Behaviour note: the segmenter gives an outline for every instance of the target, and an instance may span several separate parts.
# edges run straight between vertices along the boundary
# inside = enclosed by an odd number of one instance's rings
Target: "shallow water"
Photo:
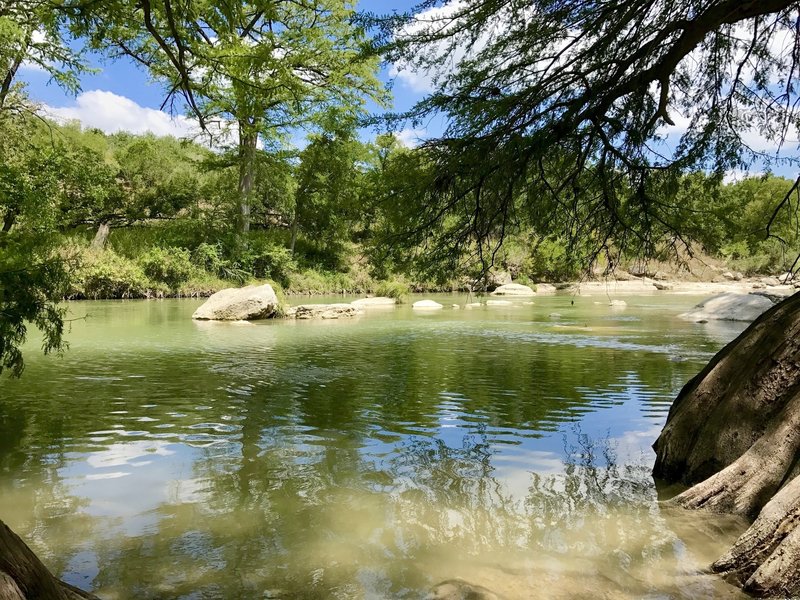
[[[247,325],[191,322],[198,300],[73,303],[71,331],[69,351],[62,357],[41,357],[31,343],[23,380],[0,379],[0,514],[64,580],[110,598],[425,598],[432,586],[446,580],[462,579],[510,598],[736,598],[739,591],[703,571],[741,532],[741,522],[662,510],[657,501],[671,490],[658,490],[651,477],[652,444],[680,387],[743,325],[685,323],[675,316],[699,300],[692,296],[656,295],[627,298],[626,310],[610,309],[606,297],[536,297],[535,303],[416,313],[408,306],[372,311],[354,321],[268,322]],[[446,306],[467,301],[465,297],[439,297]]]

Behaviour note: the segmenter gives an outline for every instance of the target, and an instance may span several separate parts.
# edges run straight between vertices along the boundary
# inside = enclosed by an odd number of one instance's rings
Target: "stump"
[[[671,409],[664,429],[654,445],[657,457],[653,476],[672,482],[694,486],[668,502],[687,508],[737,514],[756,520],[727,553],[713,564],[712,569],[737,582],[746,592],[765,597],[800,596],[800,419],[800,295],[795,295],[767,311],[736,339],[720,351],[702,371],[683,388]]]

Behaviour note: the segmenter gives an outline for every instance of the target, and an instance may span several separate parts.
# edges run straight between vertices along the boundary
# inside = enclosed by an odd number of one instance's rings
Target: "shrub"
[[[171,248],[151,248],[139,258],[139,262],[145,275],[154,281],[166,284],[169,288],[174,290],[191,278],[194,269],[190,259],[190,253],[187,249],[170,247]]]
[[[290,273],[296,270],[297,266],[289,249],[283,246],[274,244],[262,239],[251,240],[251,245],[244,253],[242,264],[244,268],[249,267],[254,277],[261,279],[271,279],[286,285],[289,280]]]
[[[88,298],[96,299],[107,298],[130,298],[143,296],[151,286],[141,267],[134,262],[118,255],[110,250],[96,252],[87,252],[84,256],[83,264],[78,270],[78,279],[80,283],[78,294]]]
[[[375,289],[375,295],[377,296],[393,298],[401,303],[405,301],[410,293],[410,286],[405,280],[392,280],[379,282]]]

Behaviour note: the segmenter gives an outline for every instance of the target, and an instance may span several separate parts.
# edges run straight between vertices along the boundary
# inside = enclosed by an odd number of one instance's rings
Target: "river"
[[[650,475],[653,443],[679,390],[743,325],[686,323],[676,316],[700,300],[694,296],[655,294],[628,298],[626,309],[611,308],[605,296],[553,296],[507,305],[453,310],[467,298],[439,296],[445,310],[423,313],[409,307],[374,309],[356,320],[235,324],[193,322],[190,317],[200,300],[72,302],[67,337],[71,347],[61,357],[40,355],[35,339],[26,346],[27,368],[21,380],[0,379],[0,517],[25,539],[57,576],[109,599],[148,598],[425,598],[434,584],[459,578],[508,598],[739,598],[739,591],[704,571],[743,530],[740,522],[663,509],[658,502],[676,491],[657,486]]]

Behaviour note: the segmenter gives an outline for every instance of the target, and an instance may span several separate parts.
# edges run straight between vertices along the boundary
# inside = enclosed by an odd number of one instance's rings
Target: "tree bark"
[[[13,210],[8,210],[4,216],[3,221],[2,232],[6,233],[10,231],[16,222],[16,212]]]
[[[254,125],[246,120],[239,120],[239,180],[238,184],[239,204],[239,232],[245,234],[249,232],[252,201],[255,179],[254,175],[258,134],[254,129]]]
[[[755,595],[774,597],[800,595],[800,434],[800,294],[796,294],[766,312],[735,340],[722,349],[702,371],[684,387],[672,407],[665,427],[654,446],[657,456],[654,472],[655,477],[694,486],[668,502],[681,507],[736,514],[756,519],[729,552],[712,566],[715,571],[724,574]]]
[[[110,223],[106,221],[100,222],[100,224],[91,245],[92,248],[100,250],[104,248],[108,238],[110,231]]]
[[[100,600],[95,596],[56,579],[23,541],[0,520],[0,600]]]

